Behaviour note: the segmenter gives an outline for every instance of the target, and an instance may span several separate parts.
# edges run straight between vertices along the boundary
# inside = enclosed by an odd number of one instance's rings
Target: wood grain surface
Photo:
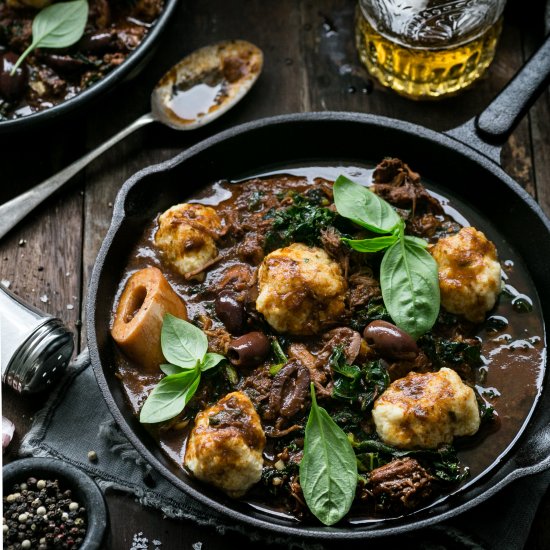
[[[219,40],[238,38],[249,40],[264,50],[265,70],[252,92],[229,113],[205,128],[192,132],[177,132],[157,124],[141,129],[98,159],[55,196],[41,206],[0,242],[0,280],[8,281],[11,289],[33,305],[63,319],[78,334],[78,350],[85,346],[83,326],[86,289],[97,252],[111,220],[112,206],[118,189],[129,176],[141,168],[164,160],[202,139],[239,123],[282,113],[332,110],[372,113],[414,122],[436,130],[448,130],[479,114],[543,40],[544,1],[510,1],[506,11],[503,32],[495,61],[485,76],[464,94],[439,102],[411,102],[374,83],[358,61],[353,41],[354,0],[182,0],[152,60],[141,74],[78,115],[44,129],[0,137],[0,203],[30,188],[94,147],[149,109],[149,93],[157,80],[169,66],[194,49]],[[243,536],[219,534],[195,527],[192,523],[167,519],[159,512],[141,508],[131,497],[113,493],[108,496],[111,523],[106,548],[131,548],[136,533],[162,542],[162,548],[187,548],[200,541],[203,549],[258,547]],[[502,161],[505,170],[539,201],[546,213],[550,215],[550,91],[544,93],[504,146]],[[3,413],[16,422],[16,437],[4,461],[14,460],[21,436],[28,430],[34,414],[42,404],[45,396],[20,398],[12,391],[3,387]],[[526,549],[540,550],[550,548],[550,491],[539,509]]]

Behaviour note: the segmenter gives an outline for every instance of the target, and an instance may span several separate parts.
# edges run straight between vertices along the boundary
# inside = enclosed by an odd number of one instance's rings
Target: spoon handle
[[[26,192],[5,203],[0,206],[0,239],[5,235],[34,209],[62,186],[77,173],[92,161],[115,144],[139,128],[154,121],[154,116],[150,112],[139,118],[112,137],[67,167]]]

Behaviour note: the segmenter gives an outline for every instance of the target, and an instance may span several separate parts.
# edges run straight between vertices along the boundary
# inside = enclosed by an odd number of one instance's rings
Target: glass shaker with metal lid
[[[26,303],[0,284],[0,358],[2,381],[21,393],[37,392],[46,389],[63,373],[69,362],[74,349],[73,335],[60,320],[46,314]]]

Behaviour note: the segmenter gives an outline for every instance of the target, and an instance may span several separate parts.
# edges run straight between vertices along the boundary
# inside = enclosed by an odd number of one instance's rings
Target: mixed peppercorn
[[[80,547],[84,539],[86,531],[86,509],[73,499],[71,490],[60,487],[58,480],[47,480],[30,477],[25,482],[13,485],[10,492],[3,497],[3,546],[6,550],[27,549],[33,549],[44,550],[52,548],[59,549],[75,549]]]

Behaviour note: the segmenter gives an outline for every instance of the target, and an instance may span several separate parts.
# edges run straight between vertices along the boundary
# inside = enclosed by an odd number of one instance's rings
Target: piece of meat
[[[31,78],[29,85],[32,88],[31,97],[56,97],[60,98],[64,96],[67,86],[67,82],[57,74],[54,70],[49,67],[43,66],[38,71],[37,75]]]
[[[273,379],[269,371],[269,366],[264,366],[253,370],[249,376],[245,377],[240,388],[243,391],[248,395],[262,416],[266,412],[259,408],[261,403],[269,398]]]
[[[424,373],[432,370],[432,363],[424,351],[420,350],[417,356],[412,360],[401,360],[390,364],[387,369],[391,380],[392,381],[405,377],[408,373],[412,371],[420,373]]]
[[[262,261],[265,255],[264,250],[264,237],[260,233],[252,232],[246,234],[244,238],[237,246],[237,254],[240,259],[255,265],[259,265]]]
[[[423,215],[414,217],[407,223],[407,231],[412,235],[422,238],[429,239],[433,237],[440,226],[442,222],[434,215],[430,213],[427,213]]]
[[[291,359],[295,359],[309,369],[310,379],[314,384],[316,392],[318,398],[330,397],[332,394],[332,381],[330,377],[330,369],[327,362],[320,360],[312,354],[309,351],[305,345],[301,343],[293,342],[288,349],[288,353]]]
[[[137,18],[143,21],[150,22],[154,20],[160,13],[163,7],[164,1],[162,0],[137,0],[134,7],[134,13]]]
[[[377,508],[382,511],[391,511],[397,513],[414,510],[430,497],[434,489],[433,484],[434,478],[413,458],[407,457],[402,459],[398,459],[374,470],[369,474],[368,488],[375,498]]]
[[[350,308],[353,310],[367,305],[371,298],[381,296],[380,282],[370,275],[358,272],[351,275],[348,280],[349,288],[349,298]]]
[[[394,206],[401,208],[411,209],[414,216],[417,211],[439,214],[443,214],[443,208],[437,199],[429,194],[420,181],[420,175],[412,171],[407,164],[398,159],[392,158],[386,158],[378,165],[373,174],[374,184],[371,189],[379,196]]]
[[[32,40],[32,24],[33,16],[31,12],[24,16],[21,14],[16,17],[6,8],[6,13],[4,18],[0,11],[0,28],[4,30],[4,35],[6,38],[6,45],[9,50],[18,53],[22,53],[30,44]],[[14,19],[17,19],[17,24],[14,23]]]
[[[323,342],[325,343],[321,351],[317,356],[317,360],[323,363],[327,363],[335,348],[342,347],[346,362],[351,365],[355,362],[361,350],[361,335],[356,331],[348,327],[339,327],[329,331],[323,335]]]
[[[137,48],[147,32],[147,27],[131,26],[127,27],[123,27],[116,30],[116,45],[118,50],[130,52]]]
[[[108,0],[89,0],[89,7],[88,24],[91,25],[97,29],[105,29],[111,24],[111,11]]]

